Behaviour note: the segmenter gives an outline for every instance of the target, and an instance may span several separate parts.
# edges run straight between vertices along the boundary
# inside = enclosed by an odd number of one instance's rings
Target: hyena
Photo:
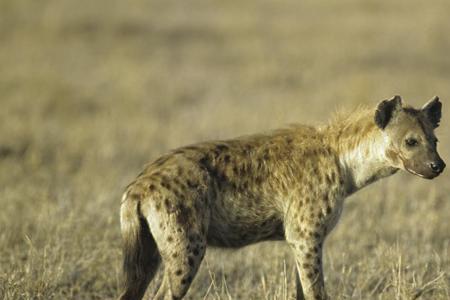
[[[126,188],[121,205],[121,227],[124,243],[124,259],[125,289],[120,299],[141,299],[162,261],[164,269],[163,279],[154,299],[180,299],[186,294],[204,256],[207,245],[236,248],[266,240],[286,240],[294,255],[297,268],[297,299],[327,299],[322,270],[322,252],[325,238],[338,221],[346,197],[378,179],[394,174],[401,169],[423,178],[432,179],[444,170],[445,164],[436,151],[437,141],[434,132],[440,121],[442,104],[436,96],[420,109],[403,105],[399,95],[379,103],[375,109],[362,109],[345,117],[340,117],[326,126],[314,127],[300,125],[264,134],[252,135],[230,140],[205,142],[176,149],[153,162]]]

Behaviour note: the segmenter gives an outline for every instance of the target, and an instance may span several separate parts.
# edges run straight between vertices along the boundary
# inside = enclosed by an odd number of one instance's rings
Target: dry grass
[[[118,213],[121,191],[147,161],[174,147],[200,140],[222,138],[275,128],[293,122],[323,123],[336,108],[369,104],[398,93],[417,106],[436,93],[443,98],[445,112],[439,132],[441,155],[449,161],[450,76],[449,1],[442,1],[274,1],[189,1],[159,0],[143,1],[1,0],[0,9],[0,299],[114,299],[120,286],[120,243]],[[341,222],[326,242],[325,264],[327,289],[334,299],[450,299],[449,171],[431,183],[403,173],[373,185],[348,200]],[[293,260],[283,243],[265,243],[234,251],[210,250],[188,295],[189,299],[286,299],[294,288]]]

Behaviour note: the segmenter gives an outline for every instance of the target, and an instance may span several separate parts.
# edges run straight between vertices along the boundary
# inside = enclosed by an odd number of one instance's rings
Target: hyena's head
[[[393,167],[405,170],[413,174],[424,178],[431,179],[439,175],[445,169],[445,164],[437,152],[437,139],[434,133],[434,129],[438,127],[441,117],[441,109],[442,105],[438,97],[435,97],[425,104],[421,109],[417,109],[410,107],[403,107],[400,95],[381,102],[378,106],[375,115],[375,121],[378,127],[382,129],[388,142],[388,146],[386,150],[386,157],[389,164]]]

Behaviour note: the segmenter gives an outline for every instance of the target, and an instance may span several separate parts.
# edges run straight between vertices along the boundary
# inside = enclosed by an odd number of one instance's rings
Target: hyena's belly
[[[262,204],[256,204],[252,201],[252,206],[248,204],[249,199],[230,199],[221,199],[211,205],[211,212],[207,238],[209,245],[221,247],[240,247],[254,243],[267,240],[280,240],[284,238],[284,234],[283,223],[281,219],[277,217],[275,213],[269,210]]]

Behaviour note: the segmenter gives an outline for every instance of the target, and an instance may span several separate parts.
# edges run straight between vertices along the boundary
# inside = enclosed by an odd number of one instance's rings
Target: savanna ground
[[[122,190],[141,170],[142,165],[171,148],[208,139],[222,139],[284,126],[293,122],[318,124],[326,121],[335,110],[343,107],[351,109],[361,104],[374,105],[380,100],[398,94],[417,107],[437,93],[444,101],[443,122],[438,132],[441,156],[450,162],[450,40],[449,1],[275,1],[188,1],[154,0],[150,1],[0,0],[0,299],[114,299],[120,288],[121,246],[118,212]],[[348,199],[341,221],[326,242],[325,267],[327,289],[333,299],[450,299],[450,175],[448,171],[432,182],[402,173],[373,185]],[[210,249],[188,295],[188,299],[287,299],[294,290],[294,264],[287,247],[282,242],[259,244],[234,251]]]

